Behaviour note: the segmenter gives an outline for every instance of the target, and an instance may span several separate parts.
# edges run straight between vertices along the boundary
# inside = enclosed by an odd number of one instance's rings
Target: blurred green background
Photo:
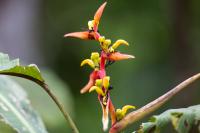
[[[138,108],[153,100],[167,91],[185,79],[200,71],[200,1],[196,0],[154,0],[150,1],[128,0],[109,0],[103,15],[99,26],[100,33],[113,40],[113,42],[118,39],[124,39],[128,41],[130,45],[129,47],[121,47],[118,49],[122,52],[134,55],[137,59],[123,61],[115,63],[107,69],[108,73],[111,77],[111,81],[114,88],[111,93],[111,95],[114,105],[119,108],[126,104],[134,105]],[[83,0],[85,1],[75,0],[61,0],[57,1],[51,0],[37,0],[23,1],[1,0],[0,3],[0,52],[8,53],[14,58],[18,57],[26,63],[34,63],[38,64],[39,68],[44,67],[49,69],[66,85],[67,93],[66,97],[70,97],[72,105],[67,104],[65,108],[71,108],[71,113],[81,133],[102,133],[101,116],[101,108],[99,104],[95,93],[82,95],[78,92],[87,82],[91,69],[87,68],[80,68],[80,62],[84,59],[89,57],[91,52],[100,50],[97,42],[93,41],[86,41],[62,37],[66,33],[83,30],[87,28],[87,22],[92,19],[96,9],[105,1]],[[169,108],[179,108],[200,103],[200,83],[196,83],[179,94],[159,110],[153,114],[157,114]],[[45,122],[50,133],[63,132],[71,132],[66,127],[65,122],[61,116],[60,121],[60,126],[52,126],[57,121]],[[133,131],[139,127],[139,122],[129,128],[127,132]],[[70,103],[67,99],[65,103]],[[40,107],[38,111],[40,114]],[[47,113],[45,115],[52,115]]]

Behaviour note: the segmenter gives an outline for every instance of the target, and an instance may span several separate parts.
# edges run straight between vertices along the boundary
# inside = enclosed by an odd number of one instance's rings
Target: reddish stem
[[[100,65],[99,76],[102,80],[106,75],[105,67],[106,61],[106,55],[104,51],[102,51],[101,54]]]
[[[112,121],[111,125],[113,126],[116,122],[115,108],[111,100],[109,102],[109,108],[111,120]],[[110,95],[110,94],[109,93],[109,95]]]

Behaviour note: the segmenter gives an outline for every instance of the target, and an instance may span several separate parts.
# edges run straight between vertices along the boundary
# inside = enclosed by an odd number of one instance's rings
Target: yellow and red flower
[[[102,4],[96,12],[94,16],[94,19],[89,21],[88,22],[88,31],[75,32],[69,33],[64,35],[64,37],[73,37],[82,39],[87,40],[99,40],[97,39],[101,36],[100,35],[98,31],[98,27],[102,14],[107,3],[108,2],[106,2]]]
[[[103,129],[105,132],[108,128],[109,120],[109,116],[113,125],[117,121],[121,120],[125,115],[126,114],[128,109],[134,108],[134,106],[128,105],[125,106],[121,109],[119,109],[115,110],[115,108],[111,100],[110,93],[111,84],[110,83],[110,77],[106,75],[106,64],[109,62],[113,62],[121,60],[136,58],[134,56],[126,54],[121,53],[115,50],[121,45],[129,46],[128,45],[130,44],[124,40],[121,39],[117,40],[113,45],[110,39],[107,39],[98,32],[98,28],[101,17],[105,7],[107,3],[105,2],[106,3],[102,4],[96,12],[93,20],[88,21],[88,31],[76,32],[69,33],[64,35],[64,37],[73,37],[82,39],[87,40],[95,40],[99,42],[100,44],[101,49],[101,53],[95,52],[92,53],[90,58],[86,59],[81,62],[81,66],[88,65],[93,69],[89,77],[89,80],[87,84],[82,88],[80,92],[82,93],[91,92],[95,91],[98,95],[98,99],[102,108],[102,117]]]

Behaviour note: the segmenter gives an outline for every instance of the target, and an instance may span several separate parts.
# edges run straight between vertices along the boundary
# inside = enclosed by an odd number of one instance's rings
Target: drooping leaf
[[[35,83],[27,81],[26,80],[26,79],[11,77],[13,79],[18,83],[24,88],[26,88],[26,92],[32,95],[29,95],[29,99],[30,99],[33,106],[40,114],[40,115],[45,123],[46,127],[47,127],[49,132],[59,132],[57,133],[71,132],[69,125],[65,125],[65,122],[63,118],[60,114],[59,111],[52,101],[49,97],[49,96],[44,93],[42,93],[43,91],[37,88],[39,87],[35,84]],[[46,83],[48,84],[51,89],[52,92],[56,95],[66,108],[66,110],[71,114],[69,115],[73,116],[73,98],[70,92],[70,90],[69,86],[58,77],[52,70],[43,68],[40,68],[41,71]],[[47,112],[48,110],[48,114]]]
[[[27,95],[21,86],[9,78],[4,76],[0,76],[0,116],[2,117],[4,122],[5,122],[15,129],[17,132],[22,133],[47,133],[47,132],[42,121],[38,115],[33,109],[30,104],[30,102],[27,97]]]
[[[3,75],[8,75],[25,78],[26,79],[28,79],[36,83],[42,87],[55,103],[58,107],[67,121],[69,122],[70,126],[74,133],[78,133],[79,132],[75,124],[71,118],[68,112],[66,111],[65,110],[63,106],[58,100],[56,96],[52,93],[48,86],[45,82],[38,68],[35,64],[31,64],[27,66],[23,66],[19,63],[19,59],[11,60],[10,60],[8,55],[6,54],[0,53],[0,74]]]
[[[159,115],[156,115],[150,118],[149,122],[143,123],[142,124],[140,127],[140,129],[135,133],[160,133],[163,127],[168,126],[166,125],[171,124],[175,130],[179,133],[188,133],[190,130],[192,126],[199,126],[200,120],[200,105],[197,105],[186,108],[174,109],[172,109],[168,110],[163,113]],[[200,132],[200,127],[198,128],[199,132]]]
[[[38,68],[35,64],[31,64],[27,66],[24,66],[20,65],[19,59],[10,60],[8,55],[6,54],[0,53],[0,74],[5,74],[18,76],[22,76],[22,77],[30,79],[35,80],[35,79],[41,82],[44,82],[44,79],[42,77]]]

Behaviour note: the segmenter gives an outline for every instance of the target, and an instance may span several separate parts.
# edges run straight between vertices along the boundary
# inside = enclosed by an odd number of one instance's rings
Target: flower
[[[95,90],[99,95],[104,96],[105,96],[107,92],[110,85],[109,80],[110,82],[110,77],[108,76],[106,76],[102,79],[96,79],[95,84],[95,85],[90,88],[89,91],[90,92],[91,92]]]
[[[124,40],[120,39],[118,40],[109,48],[109,52],[114,52],[116,48],[117,49],[120,45],[124,45],[129,46],[128,42]]]
[[[118,121],[122,119],[126,114],[129,109],[135,109],[135,106],[130,105],[126,105],[121,109],[117,109],[116,112],[116,117]]]
[[[86,40],[99,40],[97,39],[101,36],[100,35],[98,31],[98,27],[102,14],[107,3],[106,1],[105,3],[104,3],[99,7],[94,16],[94,19],[89,21],[88,22],[88,31],[75,32],[69,33],[64,35],[64,37],[73,37]]]
[[[106,76],[101,79],[96,79],[95,84],[95,85],[90,88],[89,91],[90,92],[95,91],[97,92],[99,101],[102,108],[102,112],[103,112],[102,116],[103,130],[106,131],[108,127],[109,121],[109,113],[110,111],[112,122],[113,123],[114,123],[116,119],[115,116],[114,106],[113,105],[110,98],[109,89],[108,89],[110,85],[110,77],[108,76]]]
[[[94,19],[88,21],[88,29],[87,31],[75,32],[69,33],[64,35],[64,37],[73,37],[82,39],[87,40],[95,40],[99,42],[100,44],[101,49],[101,53],[96,52],[92,52],[90,58],[85,59],[81,62],[80,66],[89,65],[93,70],[90,75],[88,83],[82,88],[80,92],[83,93],[90,92],[88,93],[95,92],[96,92],[98,96],[98,99],[102,109],[102,117],[103,129],[105,132],[108,128],[109,120],[109,116],[111,119],[112,125],[113,125],[124,117],[129,109],[133,109],[136,107],[129,105],[127,105],[120,109],[115,110],[115,108],[111,101],[110,92],[111,88],[110,81],[110,77],[106,75],[106,65],[116,61],[135,58],[133,55],[124,54],[119,52],[115,50],[121,45],[129,46],[128,42],[124,40],[120,39],[113,43],[113,45],[111,39],[107,39],[103,36],[101,36],[98,30],[100,20],[103,13],[105,7],[107,3],[105,2],[99,7],[94,16]]]
[[[90,59],[86,59],[81,62],[81,66],[83,66],[87,64],[92,68],[96,70],[100,69],[99,68],[99,64],[100,60],[99,53],[97,52],[93,52],[91,55]]]
[[[116,61],[128,59],[135,58],[133,55],[123,54],[119,52],[115,51],[120,45],[122,45],[129,46],[128,42],[124,40],[121,39],[117,40],[111,47],[111,41],[110,39],[106,39],[104,38],[106,37],[102,36],[100,37],[99,37],[98,41],[99,41],[101,48],[104,52],[106,54],[106,58],[110,61]]]
[[[108,53],[109,51],[109,47],[111,44],[111,40],[110,39],[106,39],[104,38],[106,37],[102,36],[101,37],[100,36],[98,40],[100,43],[101,48],[104,52]]]

